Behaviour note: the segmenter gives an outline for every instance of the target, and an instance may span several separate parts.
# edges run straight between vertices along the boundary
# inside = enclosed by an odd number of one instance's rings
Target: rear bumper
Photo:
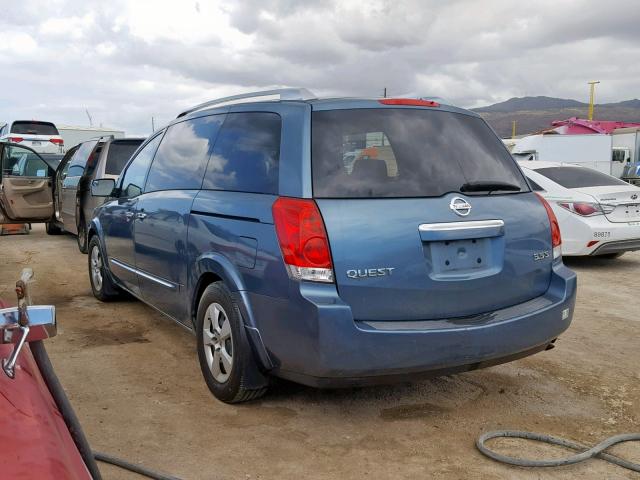
[[[260,312],[254,319],[274,367],[273,374],[312,386],[335,387],[384,383],[476,369],[501,363],[532,354],[544,349],[568,327],[572,319],[576,292],[576,274],[561,264],[554,267],[550,286],[545,295],[519,305],[472,317],[429,321],[412,321],[372,322],[354,321],[349,306],[342,302],[334,285],[302,283],[299,289],[300,298],[285,300],[243,293],[253,312]]]
[[[580,256],[599,255],[605,253],[614,253],[638,249],[634,246],[640,243],[640,225],[631,225],[627,222],[612,222],[602,215],[594,217],[579,217],[573,214],[569,216],[562,212],[564,216],[560,222],[563,236],[562,249],[563,256]],[[592,246],[587,245],[592,241],[597,241]],[[608,251],[609,247],[614,249]]]
[[[596,248],[591,254],[593,256],[608,254],[619,253],[623,252],[640,250],[640,238],[627,240],[615,241],[605,243]]]

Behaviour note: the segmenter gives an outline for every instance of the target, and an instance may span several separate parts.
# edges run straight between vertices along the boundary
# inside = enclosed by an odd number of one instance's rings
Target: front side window
[[[629,184],[621,180],[614,177],[592,169],[584,167],[572,167],[566,166],[564,167],[552,167],[536,169],[536,173],[540,174],[548,178],[554,182],[566,188],[579,188],[601,186],[628,186]]]
[[[138,196],[143,192],[143,188],[149,167],[153,159],[154,155],[163,135],[159,134],[154,138],[141,149],[128,166],[124,174],[121,184],[121,197],[130,198]]]
[[[228,113],[216,141],[207,169],[202,187],[203,189],[235,191],[270,194],[276,194],[278,190],[281,119],[278,114],[265,112],[253,112],[249,113]]]
[[[5,146],[3,150],[2,161],[2,176],[9,176],[32,177],[50,177],[49,167],[38,154],[22,147],[14,146]]]
[[[174,124],[169,127],[159,147],[149,172],[145,191],[201,189],[204,173],[217,136],[225,117],[224,115],[213,115],[211,116],[201,117]]]
[[[473,184],[477,193],[510,193],[530,190],[522,174],[504,146],[482,119],[465,114],[419,109],[362,109],[317,111],[312,114],[312,167],[314,196],[331,198],[404,197],[438,197],[450,192],[471,191],[469,186]],[[502,191],[494,185],[510,185]]]

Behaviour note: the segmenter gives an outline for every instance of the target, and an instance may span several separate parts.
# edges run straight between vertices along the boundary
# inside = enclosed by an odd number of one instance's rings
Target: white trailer
[[[62,125],[57,125],[58,130],[64,141],[65,150],[67,150],[82,142],[96,137],[112,135],[116,138],[121,138],[125,136],[125,132],[124,131],[111,128],[74,126]]]
[[[511,151],[512,155],[518,160],[544,161],[576,164],[592,168],[619,178],[623,175],[624,168],[629,159],[613,161],[612,148],[612,135],[600,134],[563,135],[559,134],[538,134],[512,140],[514,145]]]
[[[636,184],[640,184],[640,127],[618,128],[612,132],[612,136],[613,162],[621,162],[624,166],[624,170],[622,178],[631,183]]]

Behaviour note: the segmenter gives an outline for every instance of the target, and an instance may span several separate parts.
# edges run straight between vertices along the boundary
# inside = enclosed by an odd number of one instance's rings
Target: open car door
[[[10,143],[0,143],[0,160],[1,164],[0,181],[0,223],[33,222],[48,222],[52,217],[54,212],[53,199],[53,179],[55,171],[40,155],[30,148]]]

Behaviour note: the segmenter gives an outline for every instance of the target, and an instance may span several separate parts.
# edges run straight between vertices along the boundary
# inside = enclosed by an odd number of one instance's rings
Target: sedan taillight
[[[10,137],[8,138],[9,142],[14,143],[19,143],[23,141],[24,140],[23,137]]]
[[[581,216],[588,217],[600,215],[607,213],[611,213],[615,208],[614,206],[604,204],[585,202],[558,202],[559,206],[571,212]]]
[[[64,140],[60,138],[51,138],[49,141],[54,144],[59,145],[59,146],[64,145]]]

